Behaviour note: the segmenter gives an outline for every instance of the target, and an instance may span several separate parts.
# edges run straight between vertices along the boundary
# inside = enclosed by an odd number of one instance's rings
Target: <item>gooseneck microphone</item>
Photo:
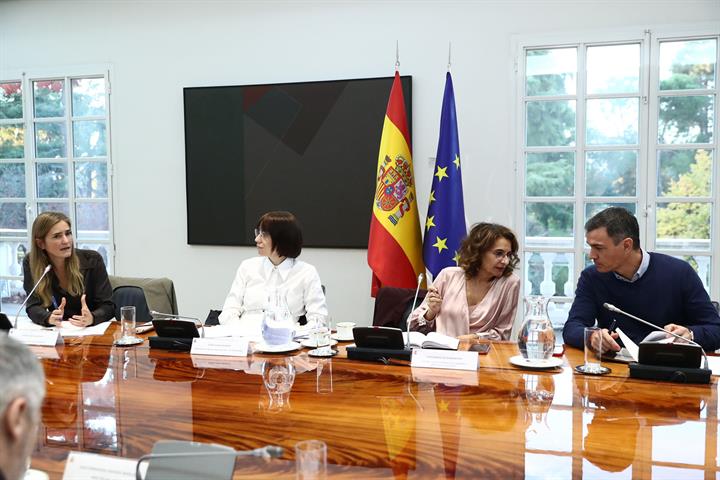
[[[35,291],[39,284],[51,269],[53,265],[48,264],[45,268],[39,280],[35,284],[30,292],[20,306],[15,316],[13,324],[13,328],[17,330],[17,324],[19,316],[23,308],[26,304]]]
[[[236,450],[229,448],[223,451],[187,452],[161,453],[149,454],[141,456],[137,461],[136,468],[136,480],[143,480],[140,468],[143,462],[155,459],[182,458],[197,458],[213,456],[229,456],[240,457],[245,456],[258,457],[266,459],[282,457],[283,452],[283,448],[279,446],[269,445],[263,447],[251,450],[243,451]]]
[[[196,326],[200,326],[201,330],[200,334],[201,338],[204,338],[204,324],[198,318],[194,317],[184,316],[176,314],[170,314],[151,310],[150,313],[153,318],[159,320],[171,320],[192,321]]]
[[[708,369],[708,359],[703,347],[694,341],[672,332],[668,331],[661,327],[624,311],[613,305],[608,303],[603,303],[604,308],[612,312],[619,313],[644,324],[654,329],[680,339],[685,342],[699,347],[704,359],[705,369]]]
[[[412,305],[411,312],[415,310],[416,306],[417,299],[422,282],[424,278],[424,273],[419,273],[417,280],[417,286]],[[407,331],[407,335],[406,348],[410,349],[410,324],[409,319],[406,321],[407,325],[406,327]]]

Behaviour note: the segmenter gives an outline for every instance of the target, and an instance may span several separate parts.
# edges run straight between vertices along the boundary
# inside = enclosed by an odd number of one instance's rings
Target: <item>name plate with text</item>
[[[34,329],[16,329],[14,328],[9,330],[9,336],[16,340],[28,345],[53,346],[60,344],[64,344],[63,338],[58,330]]]
[[[228,338],[194,338],[192,344],[190,353],[200,355],[233,356],[242,357],[246,357],[248,352],[248,341],[244,339],[230,337]]]
[[[476,352],[466,351],[434,350],[436,349],[413,349],[411,359],[411,367],[463,370],[477,370],[479,357]]]
[[[133,459],[82,452],[72,451],[68,455],[63,476],[63,480],[83,479],[102,480],[135,480],[137,460]],[[140,469],[143,477],[147,469],[149,463],[145,462],[141,465]]]

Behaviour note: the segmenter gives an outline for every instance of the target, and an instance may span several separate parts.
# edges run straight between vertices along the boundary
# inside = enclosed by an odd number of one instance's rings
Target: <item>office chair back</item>
[[[115,305],[115,318],[120,320],[120,309],[124,306],[136,306],[136,321],[138,324],[147,322],[152,320],[146,298],[142,288],[134,286],[118,286],[113,291],[112,299]]]
[[[415,294],[415,289],[388,287],[381,287],[378,291],[376,296],[373,320],[373,326],[378,326],[395,327],[406,331],[407,325],[407,319],[413,309],[413,302]],[[420,289],[415,306],[420,306],[427,293],[427,290]],[[428,327],[418,329],[426,333],[432,330]]]

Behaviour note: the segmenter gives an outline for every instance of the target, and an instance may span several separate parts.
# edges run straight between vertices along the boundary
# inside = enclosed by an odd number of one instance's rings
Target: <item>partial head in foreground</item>
[[[0,335],[0,469],[7,480],[17,480],[23,477],[28,464],[28,459],[35,445],[37,429],[40,422],[40,410],[45,393],[45,378],[41,364],[25,345],[1,333]]]

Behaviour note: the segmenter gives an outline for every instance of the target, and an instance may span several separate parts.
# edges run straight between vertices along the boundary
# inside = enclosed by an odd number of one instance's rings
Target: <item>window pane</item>
[[[86,78],[84,79],[73,79],[71,83],[72,95],[72,113],[74,117],[85,116],[105,116],[105,82],[104,78]]]
[[[21,124],[7,124],[5,125],[0,125],[0,158],[24,158],[24,126]]]
[[[0,276],[23,276],[22,261],[29,252],[29,249],[26,240],[20,240],[18,241],[0,241]]]
[[[64,92],[64,80],[52,80],[50,81],[39,81],[33,82],[34,92],[34,101],[35,117],[39,118],[56,117],[61,117],[65,115]]]
[[[49,212],[47,211],[57,212],[61,212],[69,217],[70,213],[69,202],[38,202],[38,213]]]
[[[102,257],[106,266],[106,268],[110,274],[112,273],[109,265],[108,258],[108,250],[109,246],[107,244],[89,243],[78,243],[76,247],[83,249],[87,249],[97,251]]]
[[[710,196],[711,192],[712,164],[712,150],[698,149],[690,149],[688,150],[664,150],[658,152],[658,183],[657,192],[658,196],[692,197],[705,196]]]
[[[18,203],[0,202],[0,236],[8,237],[23,237],[27,235],[26,203]]]
[[[36,156],[39,158],[62,158],[66,157],[66,129],[64,123],[40,123],[35,126],[36,133],[35,137],[36,147]]]
[[[685,256],[677,255],[673,257],[684,260],[689,263],[698,274],[699,277],[702,282],[705,289],[709,292],[711,285],[711,257],[698,255],[692,256]]]
[[[574,292],[574,281],[572,277],[573,267],[573,254],[561,252],[535,252],[529,251],[524,254],[525,262],[525,271],[527,275],[525,289],[528,295],[561,296],[572,296]]]
[[[587,115],[586,142],[590,145],[599,145],[638,144],[639,102],[637,98],[623,98],[619,99],[591,99],[587,101]]]
[[[531,196],[570,196],[574,194],[574,180],[575,156],[573,152],[555,152],[551,153],[528,153],[526,159],[526,195]]]
[[[576,90],[577,53],[575,48],[559,48],[561,49],[529,50],[526,57],[526,92],[527,96],[540,95],[574,95]]]
[[[0,310],[6,314],[11,320],[15,317],[26,296],[21,280],[0,279]]]
[[[634,196],[636,192],[637,176],[637,151],[593,151],[587,152],[586,167],[586,196]]]
[[[709,250],[710,244],[711,218],[711,203],[657,203],[657,236],[656,245],[658,249],[678,249]]]
[[[666,96],[659,98],[658,142],[662,144],[707,143],[712,142],[713,138],[714,113],[713,96]]]
[[[585,217],[584,221],[585,223],[593,216],[603,210],[610,207],[621,207],[626,209],[634,215],[636,215],[636,203],[616,203],[585,203]]]
[[[527,112],[526,145],[531,146],[575,146],[575,135],[576,101],[536,101],[527,103]]]
[[[37,171],[37,194],[39,198],[68,198],[68,192],[67,163],[39,163],[36,165]]]
[[[12,82],[8,83],[0,83],[0,119],[19,119],[23,118],[22,98],[22,87],[20,82]]]
[[[105,121],[75,121],[73,124],[73,132],[74,148],[73,153],[75,157],[97,157],[106,155]]]
[[[639,91],[640,51],[640,44],[596,46],[587,48],[587,90],[589,94],[624,93],[634,93]]]
[[[105,240],[109,238],[109,228],[108,205],[105,201],[100,203],[78,203],[76,206],[76,221],[78,238],[84,240],[100,239]]]
[[[100,162],[77,162],[75,165],[75,180],[76,196],[79,198],[108,198],[108,190],[107,167],[106,163]]]
[[[716,59],[716,51],[717,47],[715,38],[702,40],[660,42],[660,61],[659,70],[661,90],[698,89],[710,89],[715,87]]]
[[[22,163],[4,163],[0,165],[0,197],[11,198],[20,198],[25,197],[25,165]]]
[[[574,205],[570,203],[558,203],[537,202],[526,204],[526,245],[533,247],[544,246],[573,247],[573,225]]]

